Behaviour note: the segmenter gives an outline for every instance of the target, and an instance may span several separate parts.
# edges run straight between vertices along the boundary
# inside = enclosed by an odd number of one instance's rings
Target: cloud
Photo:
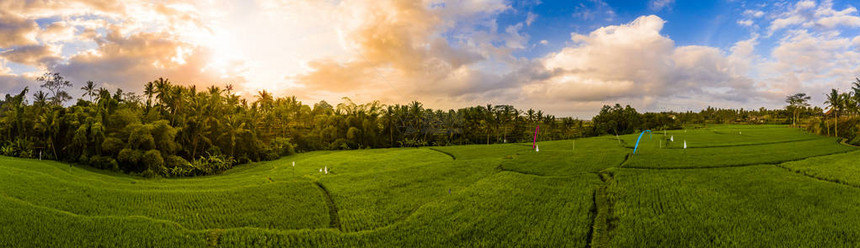
[[[860,50],[860,36],[856,36],[852,39],[852,43],[855,48],[855,50]]]
[[[675,0],[651,0],[648,5],[650,9],[655,11],[659,11],[665,8],[669,8],[672,3],[673,5],[674,1]]]
[[[68,41],[73,41],[77,38],[75,34],[77,30],[75,26],[71,25],[64,21],[59,21],[50,24],[45,28],[40,30],[38,37],[39,40],[46,43],[54,43]]]
[[[16,75],[11,70],[2,77],[8,83],[0,84],[0,90],[6,91],[23,82],[25,78],[48,71],[59,72],[74,83],[78,83],[91,80],[109,88],[120,88],[139,91],[144,83],[158,77],[169,77],[172,81],[187,84],[193,83],[202,85],[233,83],[239,85],[246,82],[247,64],[226,56],[220,56],[219,51],[229,51],[230,49],[215,50],[211,43],[221,41],[214,36],[213,23],[203,19],[213,18],[222,13],[216,10],[230,7],[230,3],[185,1],[152,2],[148,1],[73,0],[69,1],[0,1],[0,58],[7,62],[30,66],[40,71]],[[36,20],[57,20],[40,26],[36,24]]]
[[[752,18],[758,18],[763,17],[765,13],[763,11],[757,10],[745,10],[743,13],[744,16]]]
[[[734,65],[733,55],[726,56],[717,48],[701,46],[675,46],[674,41],[660,34],[665,21],[654,15],[640,17],[628,24],[602,27],[586,35],[573,33],[572,40],[576,44],[564,48],[541,59],[545,70],[553,73],[547,78],[533,81],[523,86],[528,98],[551,102],[592,107],[616,101],[647,105],[661,99],[698,98],[697,105],[704,105],[711,101],[728,101],[745,102],[758,96],[753,86],[754,81],[741,74],[746,67]],[[754,42],[737,45],[746,47],[736,49],[737,56],[748,55]]]
[[[61,73],[73,82],[95,81],[111,88],[120,88],[139,91],[145,82],[151,81],[158,77],[166,77],[172,81],[187,84],[197,84],[201,87],[214,84],[221,85],[228,83],[242,83],[246,80],[242,76],[243,64],[235,64],[232,72],[225,77],[216,71],[207,71],[212,52],[203,47],[178,41],[171,35],[161,32],[131,34],[125,37],[120,34],[117,27],[113,27],[106,36],[97,39],[98,48],[74,55],[69,58],[67,63],[54,64],[50,70]]]
[[[372,5],[367,5],[360,1],[345,1],[338,6],[339,15],[343,17],[338,27],[342,34],[344,46],[353,54],[344,58],[331,57],[312,60],[307,63],[310,72],[287,77],[317,96],[343,94],[355,96],[362,95],[366,98],[380,97],[388,99],[398,95],[407,96],[394,101],[407,101],[417,96],[428,98],[435,96],[457,97],[490,87],[487,83],[489,76],[482,73],[476,68],[492,58],[510,59],[510,52],[517,49],[523,49],[529,38],[520,33],[524,23],[508,26],[502,31],[498,31],[492,16],[509,8],[501,2],[457,1],[445,2],[444,7],[430,8],[418,2],[404,1],[390,1]],[[453,33],[453,42],[441,37],[444,32]],[[493,41],[504,45],[495,46]],[[480,29],[475,26],[482,26],[487,29]],[[365,91],[372,88],[373,92]]]
[[[17,93],[25,87],[30,86],[32,90],[34,86],[31,85],[35,78],[29,78],[23,75],[17,75],[13,73],[10,68],[6,67],[6,60],[0,57],[0,86],[2,86],[4,90],[0,95],[7,94],[12,94]]]
[[[538,15],[535,14],[531,12],[528,12],[526,20],[526,25],[529,26],[535,21],[538,16]]]
[[[61,59],[59,55],[60,47],[47,45],[29,45],[25,46],[19,46],[0,53],[0,56],[11,62],[27,65],[36,66],[44,66],[50,64],[52,64]]]
[[[784,95],[794,92],[809,92],[814,101],[823,102],[822,94],[831,88],[845,88],[850,80],[860,74],[860,56],[852,39],[839,36],[838,32],[833,31],[817,32],[806,30],[793,30],[781,38],[770,54],[770,60],[760,65],[763,74],[762,85],[775,95]]]
[[[504,0],[359,1],[291,1],[265,0],[241,2],[201,1],[73,1],[0,1],[0,75],[0,91],[13,92],[34,83],[34,77],[47,70],[57,71],[75,83],[93,80],[105,87],[139,91],[144,83],[163,76],[181,84],[234,84],[247,96],[260,89],[274,90],[277,95],[297,95],[300,99],[336,101],[345,95],[357,101],[380,100],[386,103],[400,103],[417,100],[435,108],[457,108],[473,104],[511,104],[525,108],[540,108],[556,114],[593,114],[602,104],[627,103],[647,111],[663,105],[677,110],[710,106],[739,107],[780,107],[785,94],[806,90],[814,97],[826,87],[838,87],[843,79],[860,75],[860,36],[843,37],[838,28],[858,27],[858,12],[853,6],[835,10],[830,0],[819,3],[808,1],[770,6],[769,11],[745,10],[736,24],[749,27],[750,38],[736,42],[728,49],[705,46],[678,46],[669,36],[661,34],[665,21],[658,16],[642,16],[631,22],[572,33],[569,42],[552,42],[562,48],[534,58],[517,57],[540,44],[549,47],[549,40],[532,41],[526,31],[540,16],[529,11],[520,23],[501,25],[496,19],[515,10]],[[601,0],[582,1],[572,15],[579,19],[616,22],[613,8]],[[654,12],[670,8],[674,1],[649,1]],[[758,42],[777,42],[763,45],[767,50],[757,50]],[[759,26],[770,31],[759,39]]]
[[[574,12],[571,16],[586,20],[593,20],[600,17],[607,21],[612,21],[615,19],[616,15],[615,11],[611,7],[611,6],[602,0],[593,0],[579,3],[575,8]]]
[[[7,47],[38,44],[35,38],[37,31],[38,33],[39,28],[35,21],[27,19],[17,15],[7,12],[9,10],[0,10],[0,47]]]
[[[793,9],[780,14],[778,18],[772,21],[769,30],[771,34],[779,30],[793,27],[835,29],[842,26],[849,27],[860,27],[860,16],[857,15],[857,9],[853,7],[849,7],[838,11],[834,9],[832,1],[827,0],[818,5],[812,1],[801,1],[795,4]]]
[[[126,14],[126,5],[133,4],[143,4],[139,1],[101,0],[80,0],[58,1],[36,0],[34,1],[4,1],[0,2],[0,8],[9,12],[14,13],[34,19],[62,16],[85,15],[89,14],[98,15],[108,15],[114,17],[120,17]]]

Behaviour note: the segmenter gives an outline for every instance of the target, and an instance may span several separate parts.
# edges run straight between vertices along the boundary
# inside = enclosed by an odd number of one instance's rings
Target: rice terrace
[[[849,246],[860,242],[860,233],[852,227],[860,218],[859,149],[837,143],[833,138],[823,137],[783,126],[719,125],[699,128],[658,132],[644,137],[636,154],[632,156],[632,144],[637,134],[539,142],[539,153],[531,149],[531,144],[507,144],[312,152],[236,167],[221,175],[186,179],[143,179],[52,162],[8,157],[0,159],[0,225],[0,245],[20,247],[97,246],[101,243],[167,247],[216,245],[222,247],[272,246],[293,247],[336,247],[495,246],[590,247],[669,246]],[[670,136],[675,138],[666,148],[657,147]],[[688,141],[688,149],[679,148],[679,139]],[[327,165],[328,174],[318,170]]]
[[[860,12],[857,0],[373,0],[0,0],[0,247],[504,247],[860,247],[860,45]]]

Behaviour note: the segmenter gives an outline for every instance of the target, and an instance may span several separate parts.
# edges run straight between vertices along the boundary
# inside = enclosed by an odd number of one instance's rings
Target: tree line
[[[540,140],[568,139],[609,134],[626,134],[645,129],[677,129],[690,124],[745,123],[786,123],[793,118],[814,116],[821,108],[777,109],[742,110],[708,108],[698,112],[639,113],[630,106],[606,106],[590,121],[554,116],[535,109],[522,110],[509,105],[485,105],[446,110],[427,108],[420,102],[387,105],[376,101],[358,104],[345,97],[342,102],[334,106],[322,100],[309,106],[294,97],[276,97],[264,89],[250,99],[239,97],[230,85],[223,87],[211,86],[204,89],[176,84],[162,77],[145,84],[142,95],[118,89],[112,92],[89,81],[81,87],[83,94],[73,105],[65,106],[73,97],[66,91],[74,86],[57,73],[47,73],[36,80],[42,85],[40,90],[31,94],[28,88],[0,100],[0,155],[57,160],[147,176],[194,176],[218,173],[238,164],[256,161],[271,160],[298,152],[329,150],[531,142],[536,127],[540,126],[538,136]]]
[[[838,137],[848,143],[855,145],[860,145],[860,78],[856,78],[850,85],[850,90],[841,93],[838,89],[833,89],[825,95],[826,99],[825,104],[828,110],[819,115],[813,116],[805,120],[804,127],[809,131],[818,134]],[[793,105],[790,101],[792,96],[788,96],[789,107]]]
[[[266,90],[260,91],[251,99],[242,98],[234,92],[232,86],[198,89],[195,85],[183,86],[162,78],[146,83],[142,94],[117,90],[112,92],[90,81],[82,86],[83,95],[71,106],[64,105],[72,99],[67,90],[74,86],[57,73],[47,73],[37,79],[41,86],[40,90],[31,94],[29,87],[0,101],[0,155],[59,160],[149,176],[191,176],[217,173],[240,163],[277,159],[282,156],[305,151],[466,144],[485,144],[523,142],[532,138],[534,127],[541,124],[540,137],[545,140],[582,137],[583,121],[571,118],[558,118],[538,110],[520,110],[508,105],[485,105],[446,111],[426,108],[417,100],[407,104],[384,105],[377,101],[358,105],[347,98],[335,106],[323,101],[310,105],[302,103],[294,97],[276,97]]]

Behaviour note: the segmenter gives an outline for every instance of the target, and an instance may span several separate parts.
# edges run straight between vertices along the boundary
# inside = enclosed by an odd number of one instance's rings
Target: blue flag
[[[651,131],[652,130],[646,130],[642,132],[638,138],[636,144],[635,143],[633,154],[635,154],[637,149],[638,149],[638,146],[639,142],[644,134],[645,132],[649,132],[650,135]]]

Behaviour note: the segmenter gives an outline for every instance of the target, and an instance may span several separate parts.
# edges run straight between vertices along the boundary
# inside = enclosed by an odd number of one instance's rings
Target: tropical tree
[[[37,81],[42,83],[40,87],[47,89],[51,94],[50,100],[51,104],[58,105],[62,105],[62,103],[71,99],[72,98],[64,89],[73,86],[69,81],[64,79],[59,73],[54,73],[48,72],[43,75],[37,78]]]
[[[151,106],[151,101],[153,96],[155,92],[155,87],[153,82],[147,82],[144,87],[144,94],[146,97],[146,106],[148,111]]]
[[[95,94],[97,90],[93,81],[87,81],[85,85],[79,89],[85,92],[82,95],[82,97],[86,97],[89,96],[89,101],[92,102],[92,98]]]
[[[831,92],[828,94],[826,94],[826,99],[825,104],[831,108],[831,112],[834,114],[835,126],[834,130],[835,132],[835,136],[838,137],[838,117],[843,105],[843,96],[839,93],[837,89],[831,89]]]
[[[789,104],[787,107],[789,111],[793,112],[792,125],[796,126],[796,122],[799,117],[799,111],[803,108],[809,107],[808,101],[812,98],[804,93],[797,93],[793,95],[787,96],[785,101]]]
[[[855,114],[860,115],[860,78],[855,78],[855,80],[852,84],[852,92]]]

